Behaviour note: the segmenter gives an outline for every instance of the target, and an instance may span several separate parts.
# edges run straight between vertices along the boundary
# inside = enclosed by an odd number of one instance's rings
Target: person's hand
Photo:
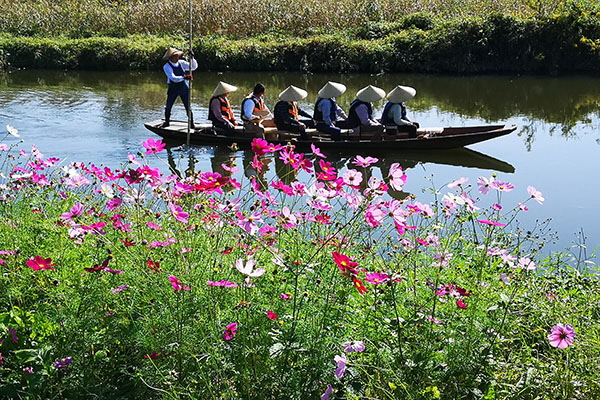
[[[193,80],[193,76],[189,74],[187,75],[185,75],[184,78],[186,80]]]
[[[191,49],[189,49],[188,52],[188,54],[192,56],[193,58],[195,55],[195,54],[193,50]]]

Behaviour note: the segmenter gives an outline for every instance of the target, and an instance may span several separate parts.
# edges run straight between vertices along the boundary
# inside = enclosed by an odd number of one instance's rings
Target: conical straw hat
[[[163,60],[168,60],[172,55],[177,54],[180,56],[184,55],[183,51],[177,49],[172,47],[169,47],[165,53],[163,57]]]
[[[358,91],[356,95],[357,99],[358,99],[364,102],[374,102],[382,100],[386,94],[384,90],[374,86],[370,85]]]
[[[234,86],[221,81],[220,81],[218,85],[216,87],[212,95],[212,97],[218,96],[235,91],[239,88]]]
[[[340,83],[333,82],[329,81],[318,91],[318,96],[322,98],[327,98],[338,97],[346,91],[346,86]]]
[[[307,97],[308,92],[304,90],[296,87],[292,85],[291,85],[279,94],[279,98],[284,101],[298,101],[303,99]]]
[[[405,102],[413,98],[416,94],[416,89],[406,86],[401,86],[399,85],[389,92],[387,97],[390,102],[395,103],[400,103]]]

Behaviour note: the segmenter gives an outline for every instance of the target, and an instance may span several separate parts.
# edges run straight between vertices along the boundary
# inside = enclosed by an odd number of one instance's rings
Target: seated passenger
[[[254,86],[253,92],[246,96],[242,102],[241,111],[241,118],[246,132],[260,135],[261,137],[264,133],[264,127],[274,127],[275,125],[270,112],[264,102],[265,86],[259,83]]]
[[[274,118],[277,128],[282,131],[300,133],[302,139],[307,139],[306,128],[315,126],[310,114],[298,107],[297,101],[305,99],[308,93],[304,90],[294,86],[290,86],[279,94],[279,100],[276,104],[274,110]],[[299,115],[310,119],[300,120]]]
[[[407,110],[405,102],[411,99],[416,95],[416,91],[414,88],[406,86],[397,86],[387,95],[388,101],[384,108],[381,120],[381,122],[386,128],[386,132],[389,134],[395,134],[399,132],[403,132],[408,133],[409,137],[417,137],[417,128],[419,128],[419,124],[411,121],[407,118]]]
[[[356,99],[351,104],[347,121],[348,128],[360,128],[361,133],[383,133],[384,129],[383,125],[373,118],[372,102],[376,102],[382,100],[386,94],[384,90],[374,86],[370,85],[357,92]]]
[[[330,134],[334,140],[341,140],[341,129],[347,129],[346,121],[347,116],[343,110],[337,105],[335,98],[343,94],[346,90],[346,86],[340,83],[333,82],[329,81],[319,90],[317,99],[315,105],[313,118],[316,122],[315,128],[320,132]]]
[[[212,123],[214,129],[225,134],[225,135],[230,136],[235,133],[235,128],[238,124],[233,113],[228,97],[229,93],[237,90],[237,87],[223,82],[219,82],[212,95],[209,105],[209,111],[208,118]]]

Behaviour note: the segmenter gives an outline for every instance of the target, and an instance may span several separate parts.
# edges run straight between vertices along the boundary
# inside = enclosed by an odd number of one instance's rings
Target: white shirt
[[[173,67],[181,66],[185,74],[189,69],[190,65],[188,61],[180,59],[177,63],[173,63],[169,61],[162,67],[167,77],[167,83],[171,82],[178,83],[184,81],[183,76],[178,76],[174,74]],[[191,67],[192,71],[197,69],[198,65],[197,61],[192,57]]]

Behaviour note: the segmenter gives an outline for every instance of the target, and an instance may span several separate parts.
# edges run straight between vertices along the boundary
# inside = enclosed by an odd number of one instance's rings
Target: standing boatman
[[[190,70],[190,62],[179,58],[184,54],[183,51],[170,47],[163,56],[163,60],[168,60],[163,67],[163,69],[167,77],[167,82],[168,86],[167,97],[165,108],[165,121],[161,127],[167,127],[170,123],[171,111],[174,103],[179,96],[183,103],[187,113],[190,117],[191,124],[193,127],[193,116],[190,108],[189,99],[189,85],[188,80],[192,79],[192,75],[188,74]],[[197,70],[198,64],[194,57],[193,51],[190,50],[191,67],[191,71]]]

